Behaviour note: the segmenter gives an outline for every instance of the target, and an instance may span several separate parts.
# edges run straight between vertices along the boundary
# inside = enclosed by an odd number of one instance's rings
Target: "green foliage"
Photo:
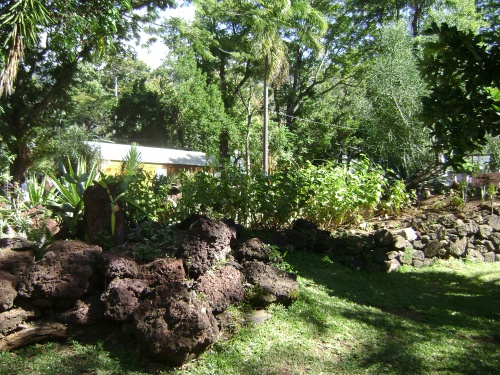
[[[156,78],[161,80],[154,82],[150,85],[161,94],[160,100],[162,105],[168,112],[167,128],[169,135],[169,144],[176,147],[198,150],[210,154],[218,155],[219,149],[219,138],[221,133],[228,125],[221,92],[215,84],[209,82],[205,74],[198,68],[196,59],[190,52],[175,59],[171,56],[162,67],[155,72]],[[163,77],[159,74],[163,72]]]
[[[110,203],[113,207],[116,203],[125,211],[126,218],[130,225],[135,226],[141,223],[149,221],[154,221],[162,223],[170,220],[170,214],[176,205],[168,195],[170,187],[170,179],[163,176],[157,176],[140,169],[133,175],[129,175],[107,176],[102,174],[97,182],[107,190],[110,198]],[[112,228],[114,228],[114,213],[111,218]]]
[[[43,145],[40,147],[36,147],[31,151],[30,158],[31,163],[28,169],[28,173],[38,173],[60,176],[60,167],[57,160],[65,160],[69,159],[72,164],[76,165],[79,159],[85,159],[89,165],[96,163],[99,157],[99,153],[92,149],[86,142],[91,140],[91,135],[88,130],[83,126],[73,124],[59,128],[46,127],[37,131],[34,140],[37,145]]]
[[[410,194],[406,190],[406,186],[402,180],[396,180],[390,185],[389,190],[389,196],[387,200],[383,202],[382,207],[386,209],[392,214],[398,215],[403,209],[411,205],[412,198]]]
[[[488,166],[489,171],[496,172],[500,171],[500,139],[497,137],[493,137],[487,133],[486,138],[486,144],[483,150],[483,153],[490,155],[490,160]]]
[[[231,218],[244,225],[255,227],[279,228],[287,225],[297,218],[302,217],[312,221],[325,228],[357,220],[363,215],[370,215],[380,202],[386,183],[382,170],[363,157],[349,165],[329,163],[319,167],[309,164],[302,168],[281,169],[266,177],[259,173],[248,175],[236,167],[227,166],[222,169],[219,176],[205,172],[199,172],[193,175],[184,174],[181,178],[181,190],[183,195],[176,208],[175,215],[179,220],[193,213],[203,214],[216,218]]]
[[[125,176],[133,176],[139,173],[143,166],[142,162],[142,157],[141,153],[137,149],[137,144],[133,143],[128,152],[125,156],[122,162],[121,169],[121,174]]]
[[[5,184],[10,180],[9,169],[12,162],[14,161],[15,157],[8,149],[0,134],[0,183]],[[0,106],[0,114],[2,113]]]
[[[39,177],[33,173],[26,181],[26,190],[27,200],[25,204],[33,207],[38,205],[47,206],[54,200],[54,188],[47,188],[49,181],[49,177],[45,176],[39,181]]]
[[[138,230],[144,238],[141,242],[134,245],[132,252],[135,260],[139,262],[150,262],[159,257],[174,256],[177,250],[176,242],[174,238],[174,232],[170,227],[149,221],[140,223]]]
[[[105,52],[119,49],[123,46],[123,42],[136,33],[139,22],[144,19],[151,20],[157,9],[163,9],[171,5],[171,1],[152,1],[106,0],[97,2],[72,0],[64,1],[45,1],[25,0],[21,1],[12,1],[1,10],[4,17],[12,7],[24,8],[17,19],[3,19],[0,29],[0,40],[3,47],[0,52],[3,68],[5,59],[7,67],[18,67],[16,81],[10,79],[15,76],[13,69],[9,69],[8,80],[13,82],[12,96],[0,97],[0,106],[4,111],[0,115],[0,128],[10,152],[17,156],[11,172],[15,181],[20,181],[27,168],[33,163],[32,144],[43,147],[37,136],[47,129],[53,130],[68,124],[62,121],[69,98],[72,79],[76,76],[78,64],[91,61],[100,62]],[[23,7],[27,4],[42,4],[49,17],[43,17],[39,8]],[[18,38],[12,44],[12,30],[23,31],[17,33]],[[128,15],[134,10],[143,9],[141,14],[135,13],[133,17]],[[24,59],[19,55],[24,50]],[[13,52],[16,58],[10,58]],[[30,43],[22,43],[29,39]]]
[[[6,47],[6,54],[3,47],[0,56],[4,64],[0,77],[0,97],[5,93],[10,95],[17,75],[19,61],[24,57],[24,52],[25,46],[31,47],[37,43],[40,27],[48,23],[50,19],[49,13],[42,2],[38,0],[20,0],[18,1],[12,1],[6,4],[2,5],[0,16],[0,25],[3,32],[0,35],[0,45]]]
[[[383,170],[363,156],[358,160],[352,161],[349,165],[343,164],[337,165],[332,163],[328,163],[321,167],[309,166],[305,180],[312,183],[308,188],[312,195],[305,207],[303,216],[323,227],[329,228],[339,224],[358,221],[364,217],[369,217],[380,202],[386,183]]]
[[[0,196],[0,238],[4,237],[9,229],[14,230],[17,236],[24,237],[30,241],[34,242],[39,250],[41,249],[52,241],[52,235],[45,222],[54,215],[48,207],[54,198],[53,189],[46,189],[45,185],[47,177],[43,178],[40,183],[35,175],[31,175],[26,181],[26,189],[24,192],[19,186],[15,184],[11,186],[6,197]]]
[[[422,105],[421,98],[428,93],[424,82],[420,76],[417,65],[419,51],[415,46],[415,40],[407,34],[408,24],[404,22],[386,25],[381,28],[380,35],[375,41],[376,55],[370,62],[370,66],[366,80],[366,94],[359,105],[365,104],[366,108],[362,108],[354,116],[360,118],[362,122],[361,127],[364,143],[362,147],[368,156],[383,166],[394,170],[398,177],[405,179],[419,171],[424,170],[435,161],[430,151],[430,136],[421,119]]]
[[[250,226],[258,226],[276,228],[288,223],[300,212],[299,207],[305,202],[300,197],[301,193],[299,177],[294,171],[281,171],[267,177],[259,173],[249,176],[237,167],[233,166],[225,166],[220,172],[220,177],[206,172],[199,172],[193,175],[185,174],[180,178],[182,198],[179,202],[175,214],[178,219],[182,219],[188,215],[194,213],[204,214],[216,218],[232,218],[239,223]]]
[[[127,193],[129,176],[121,177],[114,177],[101,175],[101,178],[96,182],[105,189],[107,193],[109,198],[110,212],[111,212],[110,221],[111,235],[114,235],[116,226],[116,220],[115,207],[121,199],[124,200],[124,197]],[[134,178],[133,176],[130,178]]]
[[[497,192],[498,188],[492,183],[490,183],[486,191],[487,196],[489,197],[491,209],[491,214],[493,214],[494,202]]]
[[[16,232],[25,234],[29,231],[30,225],[29,219],[22,210],[16,209],[16,206],[10,205],[14,202],[8,200],[3,197],[0,197],[0,202],[6,207],[0,207],[0,238],[4,238],[8,234],[7,232],[11,229]]]
[[[453,171],[457,173],[465,173],[469,175],[472,175],[480,172],[481,171],[480,166],[478,163],[474,163],[469,161],[470,160],[463,160],[465,161],[455,163],[453,167]]]
[[[500,81],[500,48],[498,44],[498,36],[494,33],[486,32],[476,35],[471,32],[461,31],[446,24],[438,25],[434,23],[425,33],[438,37],[424,44],[424,58],[420,65],[421,74],[430,89],[430,94],[423,99],[424,109],[423,113],[425,124],[431,131],[434,141],[434,149],[439,153],[444,153],[448,164],[452,165],[463,160],[464,156],[471,152],[479,150],[486,142],[486,133],[495,136],[500,135],[499,127],[500,119],[500,99],[498,92]]]
[[[0,238],[9,237],[14,234],[18,237],[23,237],[34,243],[38,251],[37,256],[41,255],[41,250],[47,245],[52,242],[52,234],[45,222],[53,216],[52,211],[45,207],[37,205],[36,209],[29,209],[27,202],[18,202],[13,205],[3,197],[0,197],[0,202],[6,206],[0,208]]]
[[[165,256],[164,252],[154,244],[142,244],[142,243],[135,246],[132,252],[135,262],[142,262],[147,263],[152,261],[158,258]]]
[[[456,210],[461,211],[465,208],[466,200],[464,197],[463,193],[458,193],[453,190],[450,193],[450,200],[449,204],[452,209]]]
[[[409,246],[404,248],[403,259],[405,264],[409,264],[413,258],[414,250],[413,248]]]
[[[68,171],[65,167],[61,160],[58,161],[62,174],[61,178],[51,177],[51,181],[57,193],[51,206],[57,209],[64,214],[69,214],[68,218],[63,214],[63,219],[69,221],[70,235],[77,235],[77,226],[83,215],[84,204],[83,195],[86,189],[92,184],[97,173],[97,163],[95,163],[88,169],[85,159],[79,158],[75,170],[68,159]]]
[[[266,244],[266,250],[269,255],[270,262],[277,268],[287,272],[294,272],[293,266],[286,262],[286,257],[289,251],[293,251],[293,246],[288,246],[281,250],[279,246]]]

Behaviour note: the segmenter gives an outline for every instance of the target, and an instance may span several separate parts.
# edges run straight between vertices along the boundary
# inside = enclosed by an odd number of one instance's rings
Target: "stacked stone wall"
[[[500,217],[490,211],[484,210],[468,217],[461,214],[448,213],[444,214],[432,213],[402,221],[398,225],[386,226],[382,223],[376,225],[374,229],[367,233],[352,233],[348,235],[338,236],[332,241],[329,251],[333,256],[343,263],[355,268],[377,271],[378,270],[389,272],[393,271],[405,264],[419,268],[432,264],[438,259],[449,259],[454,258],[482,262],[491,262],[500,261]]]

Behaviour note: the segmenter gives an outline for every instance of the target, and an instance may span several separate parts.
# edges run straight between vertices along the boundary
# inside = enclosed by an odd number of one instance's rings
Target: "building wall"
[[[474,186],[488,186],[489,184],[493,184],[497,187],[499,187],[500,185],[500,173],[496,172],[491,172],[493,173],[479,173],[471,178],[471,185]]]
[[[203,169],[202,167],[187,165],[170,165],[162,164],[142,163],[143,169],[145,172],[155,174],[171,176],[176,174],[182,171],[198,171]],[[109,175],[116,175],[121,173],[122,161],[104,161],[101,166],[101,170],[104,174]]]

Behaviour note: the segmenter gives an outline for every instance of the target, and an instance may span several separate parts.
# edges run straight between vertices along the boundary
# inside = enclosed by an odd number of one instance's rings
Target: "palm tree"
[[[305,43],[310,44],[316,49],[321,48],[320,38],[326,30],[326,22],[322,14],[311,7],[310,2],[306,0],[293,1],[289,0],[260,0],[247,18],[253,41],[253,52],[255,56],[263,56],[264,62],[264,101],[263,136],[263,170],[265,175],[269,174],[268,155],[268,140],[269,99],[268,92],[270,83],[279,84],[284,80],[288,73],[287,46],[283,37],[284,33],[303,39]]]
[[[281,36],[280,31],[288,26],[291,13],[290,1],[271,1],[264,2],[262,8],[257,8],[253,26],[254,48],[253,52],[255,56],[264,56],[264,105],[263,128],[263,171],[266,176],[269,172],[268,158],[268,141],[269,143],[268,130],[269,112],[268,108],[269,104],[269,83],[275,82],[281,80],[288,72],[287,47]]]
[[[0,57],[4,61],[3,68],[0,74],[0,96],[11,93],[14,81],[17,75],[18,65],[19,61],[23,58],[25,45],[27,46],[36,44],[39,37],[39,28],[47,23],[49,19],[49,15],[47,10],[39,0],[11,0],[4,5],[0,5],[0,29],[4,30],[0,35],[0,45],[8,47],[6,56],[0,52]]]

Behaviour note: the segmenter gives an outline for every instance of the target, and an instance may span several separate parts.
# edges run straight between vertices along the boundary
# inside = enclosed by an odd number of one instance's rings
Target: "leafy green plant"
[[[384,189],[387,183],[381,168],[373,164],[365,157],[361,156],[358,161],[348,164],[340,164],[328,163],[320,167],[309,166],[303,171],[307,174],[303,180],[310,181],[310,185],[306,185],[310,196],[303,208],[303,217],[317,223],[320,227],[331,228],[337,225],[352,222],[361,217],[369,217],[380,203]]]
[[[315,166],[309,163],[305,167],[278,170],[268,176],[258,173],[249,175],[234,166],[227,166],[215,173],[201,172],[194,174],[184,174],[180,179],[182,196],[173,216],[180,220],[193,213],[203,214],[215,218],[231,218],[240,223],[250,227],[279,228],[289,225],[294,219],[301,217],[305,218],[327,228],[336,225],[354,221],[363,216],[370,216],[379,203],[386,184],[382,169],[372,164],[366,157],[362,157],[357,161],[350,164],[325,163],[321,166]]]
[[[5,238],[7,233],[9,229],[9,222],[3,215],[1,211],[3,211],[3,209],[0,209],[0,239]]]
[[[439,200],[435,202],[432,205],[433,210],[438,211],[440,211],[446,207],[446,202],[443,200]]]
[[[162,224],[150,221],[139,223],[139,230],[144,238],[141,242],[135,245],[132,251],[135,260],[142,262],[149,262],[159,257],[174,256],[177,250],[176,242],[174,238],[174,233],[170,227]]]
[[[125,156],[122,163],[121,170],[121,174],[125,176],[130,176],[137,175],[140,170],[142,169],[143,165],[141,162],[142,160],[142,156],[140,152],[137,148],[137,143],[132,143],[132,145],[128,152]]]
[[[0,183],[4,184],[9,182],[11,180],[11,176],[9,174],[9,168],[11,164],[15,159],[15,155],[11,153],[3,142],[1,135],[0,137]],[[0,106],[0,114],[3,113]]]
[[[68,171],[59,159],[58,161],[62,174],[61,178],[52,177],[51,181],[54,186],[57,193],[55,196],[51,206],[68,215],[70,234],[77,235],[77,225],[82,217],[84,206],[83,195],[86,189],[92,184],[97,173],[97,163],[94,163],[88,170],[85,159],[79,158],[77,164],[76,169],[74,169],[68,159]]]
[[[489,198],[490,202],[491,210],[492,215],[493,213],[494,201],[497,191],[497,187],[492,183],[490,183],[487,188],[486,192]]]
[[[466,202],[462,194],[457,194],[453,189],[450,193],[450,206],[452,209],[459,210],[463,210],[465,207]]]
[[[406,246],[404,249],[403,256],[403,260],[405,264],[408,264],[412,259],[414,254],[414,250],[412,247]]]
[[[7,227],[11,227],[16,233],[25,235],[29,232],[30,226],[30,221],[27,215],[22,211],[14,209],[2,209],[1,211],[2,213],[3,229],[7,230]]]
[[[168,220],[175,204],[168,194],[171,183],[171,179],[164,176],[156,176],[141,169],[135,175],[128,178],[125,176],[123,177],[126,182],[122,187],[127,189],[127,194],[125,194],[121,200],[121,204],[126,211],[130,222],[137,223],[153,220],[153,221],[164,222]]]
[[[110,211],[111,212],[110,221],[111,235],[114,235],[116,226],[116,222],[115,205],[127,194],[128,186],[128,181],[120,177],[108,176],[101,175],[101,178],[95,182],[105,189],[109,197]]]
[[[383,203],[383,207],[388,211],[393,214],[398,214],[406,207],[411,206],[411,195],[406,190],[406,186],[402,180],[397,180],[389,187],[389,196],[387,200]]]
[[[468,197],[468,192],[469,186],[467,181],[461,181],[459,184],[459,189],[461,193],[464,204],[467,203]]]
[[[36,175],[37,174],[33,174],[26,180],[26,187],[27,201],[25,202],[27,206],[32,207],[39,205],[48,206],[50,202],[54,200],[54,193],[55,187],[47,188],[47,183],[49,179],[47,176],[44,176],[40,182]]]
[[[453,168],[456,173],[458,173],[475,174],[481,171],[480,165],[477,163],[466,161],[462,161],[464,162],[456,163]]]
[[[135,261],[140,262],[150,262],[160,257],[164,257],[165,253],[158,247],[153,244],[147,243],[142,243],[136,245],[132,251],[133,256]]]
[[[33,210],[28,211],[23,213],[28,219],[28,227],[26,231],[26,238],[36,244],[37,250],[36,256],[40,259],[43,254],[43,250],[47,245],[51,243],[53,239],[52,234],[47,224],[47,220],[52,218],[53,212],[46,207],[40,206],[36,209],[36,212],[32,212]]]
[[[265,248],[269,254],[270,262],[276,267],[284,271],[289,272],[293,272],[293,268],[285,259],[289,251],[294,248],[288,246],[282,251],[279,247],[275,245],[271,245],[267,244]]]
[[[116,246],[112,236],[108,233],[99,231],[101,232],[96,233],[92,243],[97,245],[101,247],[103,251],[108,251],[112,250]]]

